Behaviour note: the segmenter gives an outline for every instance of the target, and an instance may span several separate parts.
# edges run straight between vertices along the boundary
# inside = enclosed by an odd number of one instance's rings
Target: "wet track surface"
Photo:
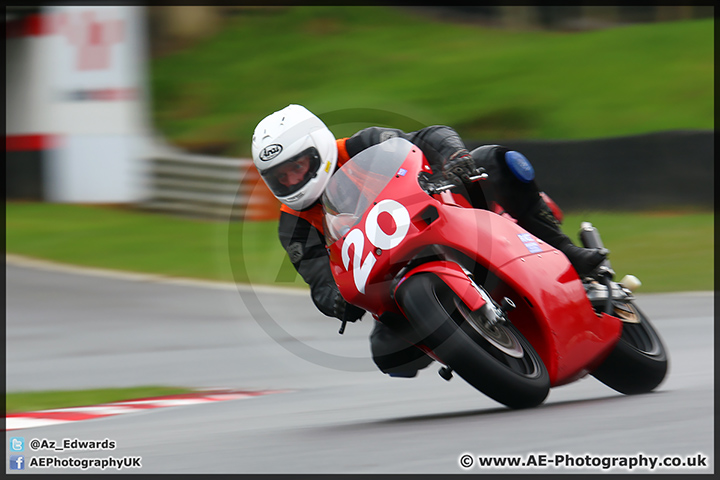
[[[113,451],[51,453],[59,457],[91,458],[141,456],[142,468],[127,473],[259,473],[603,473],[602,457],[707,457],[707,468],[614,468],[610,473],[714,473],[714,337],[712,293],[638,295],[638,305],[652,320],[670,353],[670,373],[655,393],[628,397],[617,393],[591,377],[552,390],[544,404],[532,410],[512,411],[478,393],[457,377],[448,383],[439,377],[435,363],[412,379],[391,379],[378,372],[371,361],[368,340],[372,319],[349,325],[344,336],[336,334],[340,323],[317,313],[307,294],[178,282],[172,283],[7,266],[6,388],[10,391],[161,385],[287,391],[248,399],[158,409],[80,422],[6,432],[6,437],[44,438],[113,439],[118,445]],[[477,457],[495,455],[541,463],[543,458],[599,465],[573,468],[536,465],[513,468],[479,467]],[[474,457],[473,466],[464,470],[458,460],[466,453]],[[36,470],[36,473],[72,473],[67,469]],[[24,452],[28,458],[41,453]]]

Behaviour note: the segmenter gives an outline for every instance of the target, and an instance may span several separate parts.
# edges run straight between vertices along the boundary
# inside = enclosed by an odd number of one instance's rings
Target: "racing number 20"
[[[348,233],[342,247],[342,258],[345,269],[349,272],[350,257],[349,248],[354,245],[354,251],[352,261],[353,267],[352,272],[356,288],[361,294],[365,294],[365,288],[371,271],[376,262],[372,249],[367,255],[363,262],[362,257],[365,244],[365,235],[370,242],[373,246],[382,250],[389,250],[399,245],[407,234],[410,224],[410,217],[406,208],[397,201],[387,199],[379,202],[368,212],[365,223],[365,234],[357,228]],[[395,225],[393,233],[388,233],[381,228],[378,219],[383,212],[391,215]]]

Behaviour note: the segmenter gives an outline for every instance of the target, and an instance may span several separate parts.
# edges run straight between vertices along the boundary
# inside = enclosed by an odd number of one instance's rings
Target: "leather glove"
[[[365,314],[365,310],[349,303],[345,301],[339,293],[338,293],[334,310],[334,316],[344,322],[354,322],[360,319]]]
[[[476,167],[475,163],[470,153],[465,149],[461,149],[457,151],[446,160],[443,167],[443,175],[448,179],[452,179],[454,177],[460,180],[466,181],[474,174]]]
[[[365,310],[352,304],[346,303],[346,304],[342,320],[349,322],[354,322],[361,319],[366,312]]]

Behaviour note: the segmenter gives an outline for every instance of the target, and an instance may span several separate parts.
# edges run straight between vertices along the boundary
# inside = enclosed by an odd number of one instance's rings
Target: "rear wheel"
[[[491,323],[477,312],[471,312],[451,289],[434,274],[419,274],[410,277],[400,285],[396,294],[396,299],[413,327],[416,336],[413,340],[431,349],[439,359],[475,388],[497,401],[511,408],[528,408],[541,404],[547,396],[550,385],[548,372],[540,358],[530,344],[510,322]]]
[[[631,302],[614,302],[614,314],[624,320],[622,334],[616,346],[609,356],[592,374],[596,378],[608,386],[624,394],[632,394],[645,393],[654,389],[663,381],[667,372],[668,360],[665,348],[659,336],[645,315]]]

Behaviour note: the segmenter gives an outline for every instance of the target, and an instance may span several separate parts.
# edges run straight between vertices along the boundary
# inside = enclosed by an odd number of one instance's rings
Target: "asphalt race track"
[[[711,292],[639,295],[638,304],[653,321],[670,353],[670,373],[655,393],[635,396],[620,395],[591,377],[552,390],[545,403],[536,409],[512,411],[484,396],[456,377],[448,383],[438,376],[435,363],[412,379],[390,379],[376,370],[370,358],[368,340],[372,319],[349,325],[344,336],[338,335],[339,321],[319,315],[306,293],[179,281],[167,283],[153,278],[83,273],[9,264],[6,269],[6,389],[12,391],[160,385],[284,391],[247,399],[157,409],[66,424],[8,431],[5,436],[44,439],[115,440],[115,450],[51,453],[61,458],[141,457],[141,468],[126,473],[412,473],[714,473],[714,387],[713,296]],[[521,458],[525,467],[478,466],[478,457],[492,458]],[[647,467],[651,459],[693,463],[684,467]],[[67,468],[35,470],[39,473],[74,473]],[[464,454],[473,462],[467,469],[459,465]],[[25,451],[27,459],[42,453]],[[602,468],[615,460],[616,468]]]

